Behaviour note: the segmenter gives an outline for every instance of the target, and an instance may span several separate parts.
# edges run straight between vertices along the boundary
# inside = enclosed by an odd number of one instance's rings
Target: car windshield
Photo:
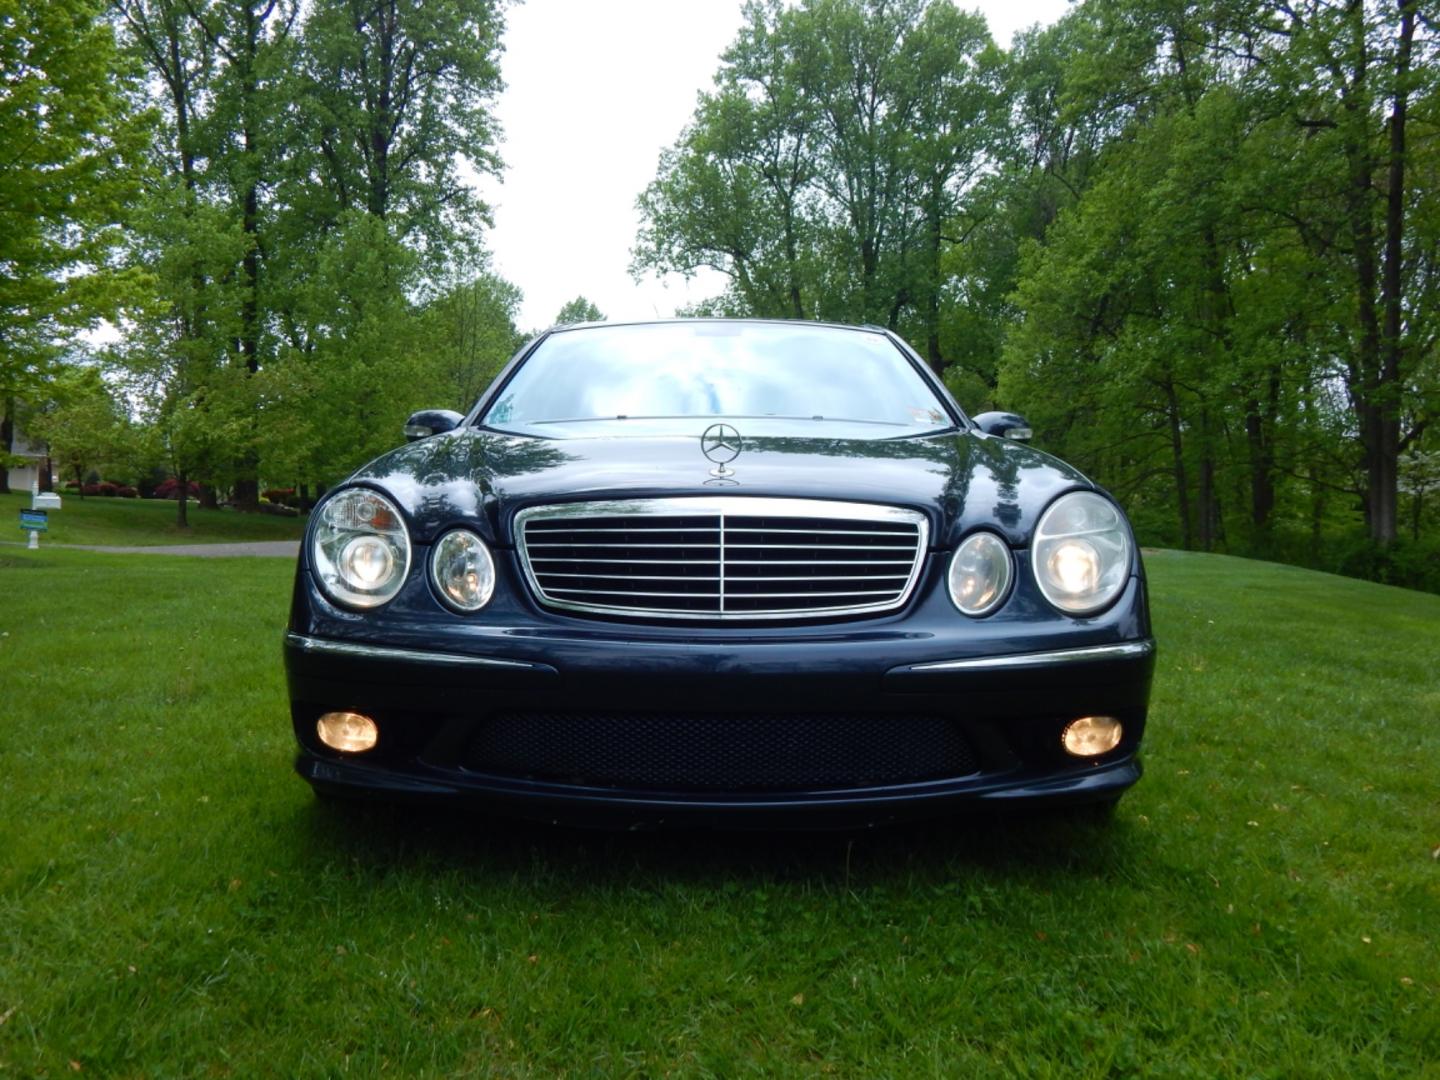
[[[579,436],[617,431],[652,434],[676,422],[712,417],[770,422],[830,422],[852,428],[852,434],[883,438],[943,430],[953,425],[945,406],[902,351],[882,333],[802,323],[699,320],[682,322],[585,327],[554,332],[523,362],[480,421],[488,427],[524,434]]]

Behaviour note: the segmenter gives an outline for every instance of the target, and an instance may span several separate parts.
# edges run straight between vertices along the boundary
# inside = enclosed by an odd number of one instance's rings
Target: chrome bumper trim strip
[[[286,631],[285,644],[295,647],[308,654],[327,655],[369,660],[386,660],[461,666],[516,669],[536,669],[538,665],[522,661],[417,650],[316,638]]]
[[[927,671],[1013,670],[1067,665],[1077,663],[1138,658],[1155,653],[1155,644],[1153,639],[1114,645],[1097,646],[1032,653],[938,661],[911,665],[901,670],[916,672]]]

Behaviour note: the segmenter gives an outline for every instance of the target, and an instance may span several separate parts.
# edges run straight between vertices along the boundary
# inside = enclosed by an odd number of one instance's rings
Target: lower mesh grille
[[[942,717],[847,714],[793,715],[690,713],[526,712],[498,714],[479,725],[466,750],[463,767],[490,774],[584,785],[662,791],[791,791],[875,786],[969,775],[978,768],[969,742],[954,723]]]

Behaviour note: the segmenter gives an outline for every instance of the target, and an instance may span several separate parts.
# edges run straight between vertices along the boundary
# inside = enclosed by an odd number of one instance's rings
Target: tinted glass
[[[825,420],[903,428],[905,434],[950,427],[950,416],[917,370],[892,342],[880,333],[804,324],[699,321],[586,328],[557,332],[544,341],[514,375],[481,422],[500,429],[554,434],[553,428],[606,422],[708,418]]]

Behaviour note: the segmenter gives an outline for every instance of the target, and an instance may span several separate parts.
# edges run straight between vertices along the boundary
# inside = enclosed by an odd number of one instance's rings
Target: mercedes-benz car
[[[465,801],[521,816],[601,825],[873,823],[988,804],[1112,804],[1136,780],[1155,655],[1140,552],[1120,506],[1083,473],[1024,443],[1031,433],[1014,413],[968,416],[904,340],[882,329],[782,321],[701,319],[562,327],[540,335],[513,358],[467,415],[434,409],[409,418],[405,444],[362,467],[314,508],[299,558],[284,649],[300,774],[322,795]]]

